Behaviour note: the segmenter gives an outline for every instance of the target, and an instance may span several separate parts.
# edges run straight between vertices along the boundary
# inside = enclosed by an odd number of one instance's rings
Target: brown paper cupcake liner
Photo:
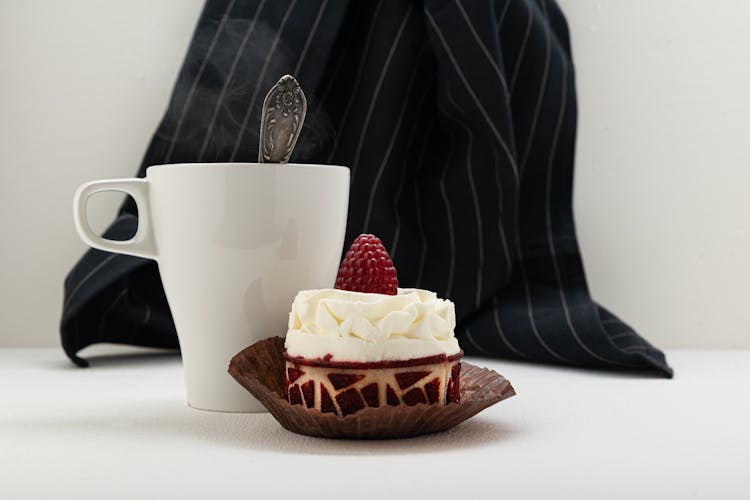
[[[475,415],[486,408],[516,394],[509,381],[496,372],[464,362],[462,364],[460,381],[460,402],[446,405],[430,404],[418,404],[414,406],[367,408],[345,417],[306,408],[302,405],[290,405],[283,395],[285,378],[284,339],[280,337],[273,337],[258,342],[240,352],[232,358],[228,371],[239,383],[261,402],[284,428],[295,433],[319,437],[359,439],[385,439],[410,437],[447,430]]]

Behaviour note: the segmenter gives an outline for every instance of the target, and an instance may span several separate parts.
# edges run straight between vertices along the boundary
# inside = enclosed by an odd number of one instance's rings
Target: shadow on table
[[[276,427],[269,434],[255,435],[245,441],[231,442],[236,445],[255,449],[260,448],[268,451],[317,455],[392,455],[432,453],[484,446],[512,438],[518,432],[507,425],[478,416],[444,432],[403,439],[383,440],[351,440],[318,438],[294,434],[273,423]]]
[[[181,357],[179,350],[165,349],[157,349],[139,348],[137,349],[122,349],[120,350],[112,349],[108,351],[95,351],[91,354],[84,354],[82,357],[90,363],[89,367],[95,371],[126,367],[131,367],[135,368],[156,365],[165,365],[168,363],[180,363]],[[49,369],[80,370],[81,368],[77,366],[71,361],[66,358],[47,363],[45,367]]]
[[[601,367],[595,368],[584,366],[574,366],[562,363],[513,359],[496,358],[473,355],[463,358],[477,365],[495,369],[512,380],[512,374],[516,369],[523,370],[544,371],[550,378],[554,376],[566,376],[585,377],[593,379],[607,378],[612,379],[633,379],[666,380],[662,373],[656,370],[638,370],[616,367]]]
[[[168,401],[146,401],[123,408],[107,408],[63,418],[58,417],[27,419],[16,422],[5,422],[21,431],[33,432],[36,438],[47,431],[53,436],[63,431],[67,437],[77,436],[84,442],[106,433],[113,438],[131,441],[135,439],[158,446],[168,446],[167,440],[195,440],[197,446],[211,443],[234,448],[282,453],[321,455],[385,455],[409,453],[431,453],[484,446],[511,439],[518,434],[518,430],[481,414],[447,431],[412,438],[391,440],[335,440],[298,435],[285,430],[268,413],[258,414],[221,413],[191,409],[176,399]]]
[[[297,435],[282,428],[270,414],[246,414],[213,412],[193,409],[186,406],[180,394],[175,394],[174,399],[156,400],[145,395],[139,400],[129,399],[125,406],[114,407],[104,404],[71,412],[70,416],[41,418],[14,423],[21,429],[32,429],[34,433],[46,432],[78,435],[84,440],[105,432],[116,439],[146,438],[162,444],[166,439],[193,440],[224,445],[228,447],[284,453],[336,455],[385,455],[407,453],[430,453],[483,446],[514,438],[521,431],[491,418],[494,408],[444,432],[404,439],[386,440],[336,440]],[[149,366],[180,363],[179,351],[140,349],[123,350],[115,347],[97,350],[91,349],[86,357],[91,363],[91,371],[129,368],[138,369]],[[62,360],[46,367],[53,370],[81,370],[70,363]]]

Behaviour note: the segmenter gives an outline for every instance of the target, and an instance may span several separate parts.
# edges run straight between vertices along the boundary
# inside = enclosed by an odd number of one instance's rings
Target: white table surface
[[[195,410],[185,406],[179,357],[174,354],[133,352],[123,357],[95,356],[89,369],[74,368],[58,349],[5,349],[0,349],[0,498],[126,498],[383,498],[556,498],[632,499],[637,498],[750,498],[750,351],[668,351],[668,358],[677,373],[674,380],[482,359],[470,360],[501,372],[513,383],[519,395],[498,404],[446,433],[403,440],[372,442],[328,440],[295,435],[281,428],[269,414],[226,414]]]

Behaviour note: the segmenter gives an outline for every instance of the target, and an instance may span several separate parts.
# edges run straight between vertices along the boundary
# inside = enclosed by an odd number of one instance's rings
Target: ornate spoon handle
[[[304,121],[306,112],[306,99],[302,90],[295,78],[289,75],[284,75],[271,89],[265,98],[262,111],[258,163],[287,163],[292,153]]]

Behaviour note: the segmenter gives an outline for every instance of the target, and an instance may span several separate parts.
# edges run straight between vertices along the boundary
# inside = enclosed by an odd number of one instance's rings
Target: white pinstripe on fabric
[[[412,98],[411,91],[420,69],[420,58],[427,46],[426,44],[418,53],[414,62],[414,68],[410,77],[401,107],[392,133],[386,149],[371,187],[363,227],[363,232],[367,234],[375,198],[379,184],[394,147],[396,140],[399,135],[400,130],[407,107]],[[377,93],[373,100],[373,104],[377,97]],[[364,138],[365,129],[362,133]]]
[[[509,89],[501,70],[474,28],[460,0],[457,0],[456,4],[475,40],[497,74],[503,87],[505,103],[509,101],[510,95]],[[469,172],[469,177],[478,225],[480,255],[477,280],[478,284],[475,300],[475,306],[479,307],[480,303],[482,283],[482,270],[484,262],[481,219],[476,189],[474,183],[473,176]],[[511,344],[505,336],[500,325],[497,307],[497,297],[494,297],[494,314],[496,327],[501,340],[514,352],[520,356],[526,357]],[[506,259],[506,269],[510,270],[510,257],[501,218],[499,220],[498,227],[500,231]],[[498,30],[504,19],[510,4],[510,0],[508,0],[497,23]],[[466,334],[468,339],[479,349],[485,352],[472,338],[467,327]],[[499,169],[495,167],[499,193],[503,193],[499,184]],[[469,151],[467,161],[467,169],[471,172],[471,158]],[[518,173],[515,178],[518,184]],[[449,100],[452,100],[449,93]],[[470,133],[470,129],[465,130]],[[495,155],[495,149],[492,154]]]
[[[622,337],[630,335],[632,335],[633,331],[632,333],[629,329],[628,331],[624,331],[616,334],[609,335],[609,339],[612,340]]]
[[[642,345],[635,345],[627,347],[624,348],[620,348],[620,350],[627,353],[628,352],[635,352],[640,351],[646,353],[647,353],[653,350],[650,346]]]
[[[185,117],[189,108],[198,83],[203,74],[225,25],[228,18],[229,13],[234,5],[235,0],[231,0],[228,4],[207,51],[201,64],[194,78],[184,104],[181,111],[163,163],[169,163],[172,154],[183,125]]]
[[[509,100],[509,90],[504,76],[496,60],[494,59],[486,46],[479,36],[475,28],[463,6],[460,0],[456,0],[456,5],[460,12],[468,28],[475,40],[477,44],[495,72],[503,88],[504,92],[503,94],[505,103]]]
[[[148,304],[146,304],[146,312],[145,312],[143,320],[136,326],[139,328],[143,327],[149,323],[151,316],[151,306]]]
[[[228,87],[233,77],[240,60],[244,53],[245,47],[250,36],[253,32],[259,15],[267,0],[261,0],[258,5],[247,28],[236,53],[227,76],[222,86],[211,116],[198,157],[197,161],[201,162],[212,135],[216,120],[221,109],[224,98]]]
[[[394,235],[391,245],[391,255],[395,260],[396,250],[397,252],[400,235],[401,221],[400,213],[398,209],[398,204],[400,201],[407,176],[405,175],[406,167],[401,171],[405,173],[401,177],[397,190],[395,194],[392,208],[395,215],[395,226]],[[428,93],[423,93],[418,102],[416,116],[418,117],[413,123],[409,133],[409,138],[406,143],[411,145],[419,125],[422,125],[419,121],[421,116],[422,105]],[[418,169],[421,164],[425,147],[424,142],[416,163]],[[433,121],[428,128],[426,135],[425,144],[434,125]],[[418,224],[421,225],[420,217],[421,217],[419,207],[417,207],[417,216]],[[415,188],[419,187],[415,182]],[[424,230],[421,226],[420,231]]]
[[[623,347],[616,343],[613,339],[628,335],[634,333],[629,331],[623,332],[610,336],[603,327],[601,327],[605,337],[611,346],[620,352],[627,353],[631,347],[642,347],[646,351],[651,351],[654,349],[649,346],[640,346],[636,345]],[[641,341],[644,340],[636,336],[634,336],[637,341]],[[624,365],[624,363],[619,363],[617,364]]]
[[[100,270],[107,264],[122,254],[112,253],[104,259],[97,265],[88,272],[78,283],[68,295],[64,303],[64,308],[68,306],[71,300],[86,282],[95,274]]]
[[[528,359],[530,357],[519,350],[513,345],[505,335],[501,325],[499,314],[499,304],[497,294],[493,298],[493,311],[494,321],[496,328],[498,334],[502,342],[514,353],[520,357]]]
[[[551,54],[551,38],[550,29],[545,30],[546,40],[546,51],[544,68],[542,75],[541,86],[539,91],[528,139],[526,143],[524,152],[519,166],[520,168],[520,175],[522,176],[532,145],[539,117],[540,110],[548,79]]]
[[[394,54],[399,43],[405,27],[411,16],[414,4],[410,3],[407,11],[403,18],[392,43],[376,83],[374,91],[370,98],[370,104],[363,123],[354,158],[350,167],[351,181],[353,185],[356,174],[359,160],[364,142],[364,138],[367,133],[374,109],[378,99],[382,85],[391,63]]]
[[[425,7],[425,14],[428,20],[438,37],[456,72],[488,125],[490,129],[505,153],[512,168],[517,178],[519,174],[514,157],[492,120],[460,68],[448,44],[429,10]]]
[[[499,17],[496,22],[496,30],[500,30],[503,24],[506,17],[507,12],[509,9],[509,7],[513,0],[507,0]]]
[[[450,119],[466,132],[467,136],[466,159],[465,163],[468,181],[475,213],[475,217],[477,226],[477,243],[478,257],[476,278],[477,286],[475,297],[475,307],[479,308],[481,304],[481,300],[483,281],[484,253],[483,228],[481,213],[478,197],[473,175],[473,164],[472,160],[473,144],[474,137],[470,128],[465,126],[460,119]],[[461,108],[455,103],[449,88],[446,93],[449,104],[460,114]]]
[[[98,331],[100,332],[103,330],[107,317],[121,299],[127,295],[128,289],[126,286],[103,311],[100,320],[98,327]]]
[[[614,318],[610,318],[599,322],[600,329],[613,347],[621,352],[627,352],[628,347],[621,347],[618,343],[614,342],[615,339],[628,336],[632,337],[636,334],[631,330],[622,331],[618,333],[611,334],[604,325],[611,324],[622,324],[623,326],[627,326],[618,319]],[[652,350],[650,347],[646,346],[646,350],[650,351]]]
[[[573,364],[572,360],[565,357],[555,351],[544,341],[539,332],[535,321],[531,296],[528,278],[526,272],[523,254],[520,242],[520,238],[516,238],[516,249],[518,257],[518,264],[517,266],[520,272],[522,284],[523,284],[527,307],[527,314],[529,318],[532,331],[535,337],[546,351],[557,360],[572,364]]]
[[[444,297],[450,297],[453,283],[453,278],[455,270],[456,246],[455,235],[453,223],[453,215],[450,203],[445,186],[445,179],[450,167],[454,149],[453,138],[450,136],[449,151],[446,157],[446,161],[440,178],[439,185],[442,199],[446,209],[449,241],[451,254],[450,259],[450,265],[448,275],[448,279],[445,292]]]
[[[256,100],[266,73],[268,66],[274,55],[285,26],[298,0],[292,0],[288,6],[282,19],[281,23],[276,32],[276,35],[267,54],[257,80],[254,86],[254,90],[246,111],[230,157],[230,161],[234,161],[241,145],[244,134]]]
[[[471,157],[473,138],[473,134],[470,128],[466,127],[460,120],[452,120],[460,126],[467,134],[467,157],[466,162],[467,170],[467,174],[475,210],[475,215],[477,223],[478,247],[479,256],[477,270],[477,290],[475,298],[475,306],[478,310],[481,304],[482,280],[483,275],[484,259],[483,227],[477,192],[472,173],[472,161]],[[494,310],[495,319],[495,324],[499,335],[501,339],[509,349],[523,357],[527,357],[518,351],[508,340],[505,336],[501,328],[497,309]],[[471,336],[469,327],[465,327],[465,333],[467,338],[477,349],[486,354],[492,354],[485,349]],[[460,112],[460,108],[453,99],[452,95],[448,90],[447,95],[447,99],[450,104],[455,110]],[[510,267],[510,257],[507,251],[507,244],[505,244],[504,232],[500,219],[499,227],[503,236],[504,247],[506,248],[506,263]],[[499,172],[499,167],[497,161],[496,150],[493,148],[494,171]],[[495,308],[497,308],[497,297],[493,298]],[[498,190],[499,199],[502,191]]]
[[[466,131],[470,134],[467,146],[467,162],[466,169],[473,201],[477,226],[478,251],[477,274],[477,288],[475,298],[475,307],[479,308],[481,304],[481,298],[483,290],[483,271],[485,258],[484,254],[483,227],[478,195],[473,174],[472,150],[473,148],[473,135],[470,129],[466,127]]]
[[[500,176],[500,169],[498,164],[497,151],[493,147],[493,168],[495,172],[495,179],[498,192],[498,230],[503,248],[506,265],[506,271],[509,276],[512,271],[512,261],[507,241],[502,217],[503,211],[502,186]],[[512,344],[505,335],[501,325],[499,314],[499,305],[497,293],[493,298],[493,313],[495,326],[498,334],[502,342],[514,353],[523,358],[529,358],[529,356],[522,352]]]
[[[498,210],[498,225],[497,225],[499,234],[503,248],[506,265],[506,270],[509,274],[512,270],[512,261],[503,222],[503,200],[502,198],[503,194],[502,185],[500,177],[500,169],[498,163],[497,152],[493,147],[493,168],[495,172],[495,179],[498,192],[498,201],[499,205]]]
[[[354,79],[354,83],[339,123],[339,128],[343,129],[348,119],[351,107],[354,101],[354,97],[357,93],[361,80],[363,72],[368,55],[370,46],[375,29],[379,13],[384,2],[382,0],[378,2],[370,22],[370,28],[367,34],[364,46],[362,52],[362,56]],[[327,162],[331,163],[333,157],[337,151],[338,144],[341,134],[335,134],[334,141]],[[339,65],[331,79],[331,83],[327,88],[322,99],[325,101],[329,91],[333,87],[333,83],[336,79],[341,65]],[[344,61],[342,56],[339,61]]]
[[[528,17],[527,24],[521,46],[517,54],[518,54],[511,77],[509,88],[510,95],[512,96],[515,87],[515,83],[520,70],[520,66],[525,52],[533,21],[533,13],[531,4],[527,3],[528,13]]]
[[[398,204],[402,195],[406,176],[404,175],[401,179],[394,195],[392,210],[395,215],[396,221],[393,238],[390,247],[389,253],[393,261],[395,261],[400,237],[400,220],[398,208]]]
[[[317,31],[319,24],[326,9],[329,0],[324,0],[318,11],[318,13],[314,21],[311,29],[309,33],[304,46],[301,52],[297,63],[293,71],[293,76],[298,77],[302,64],[306,57],[310,45],[313,38]]]
[[[428,247],[428,244],[422,218],[421,201],[421,196],[419,190],[419,183],[415,181],[415,204],[418,228],[421,244],[420,260],[415,284],[417,288],[421,288],[421,284]],[[429,126],[426,132],[424,141],[417,160],[417,165],[421,165],[435,125],[434,120]]]

